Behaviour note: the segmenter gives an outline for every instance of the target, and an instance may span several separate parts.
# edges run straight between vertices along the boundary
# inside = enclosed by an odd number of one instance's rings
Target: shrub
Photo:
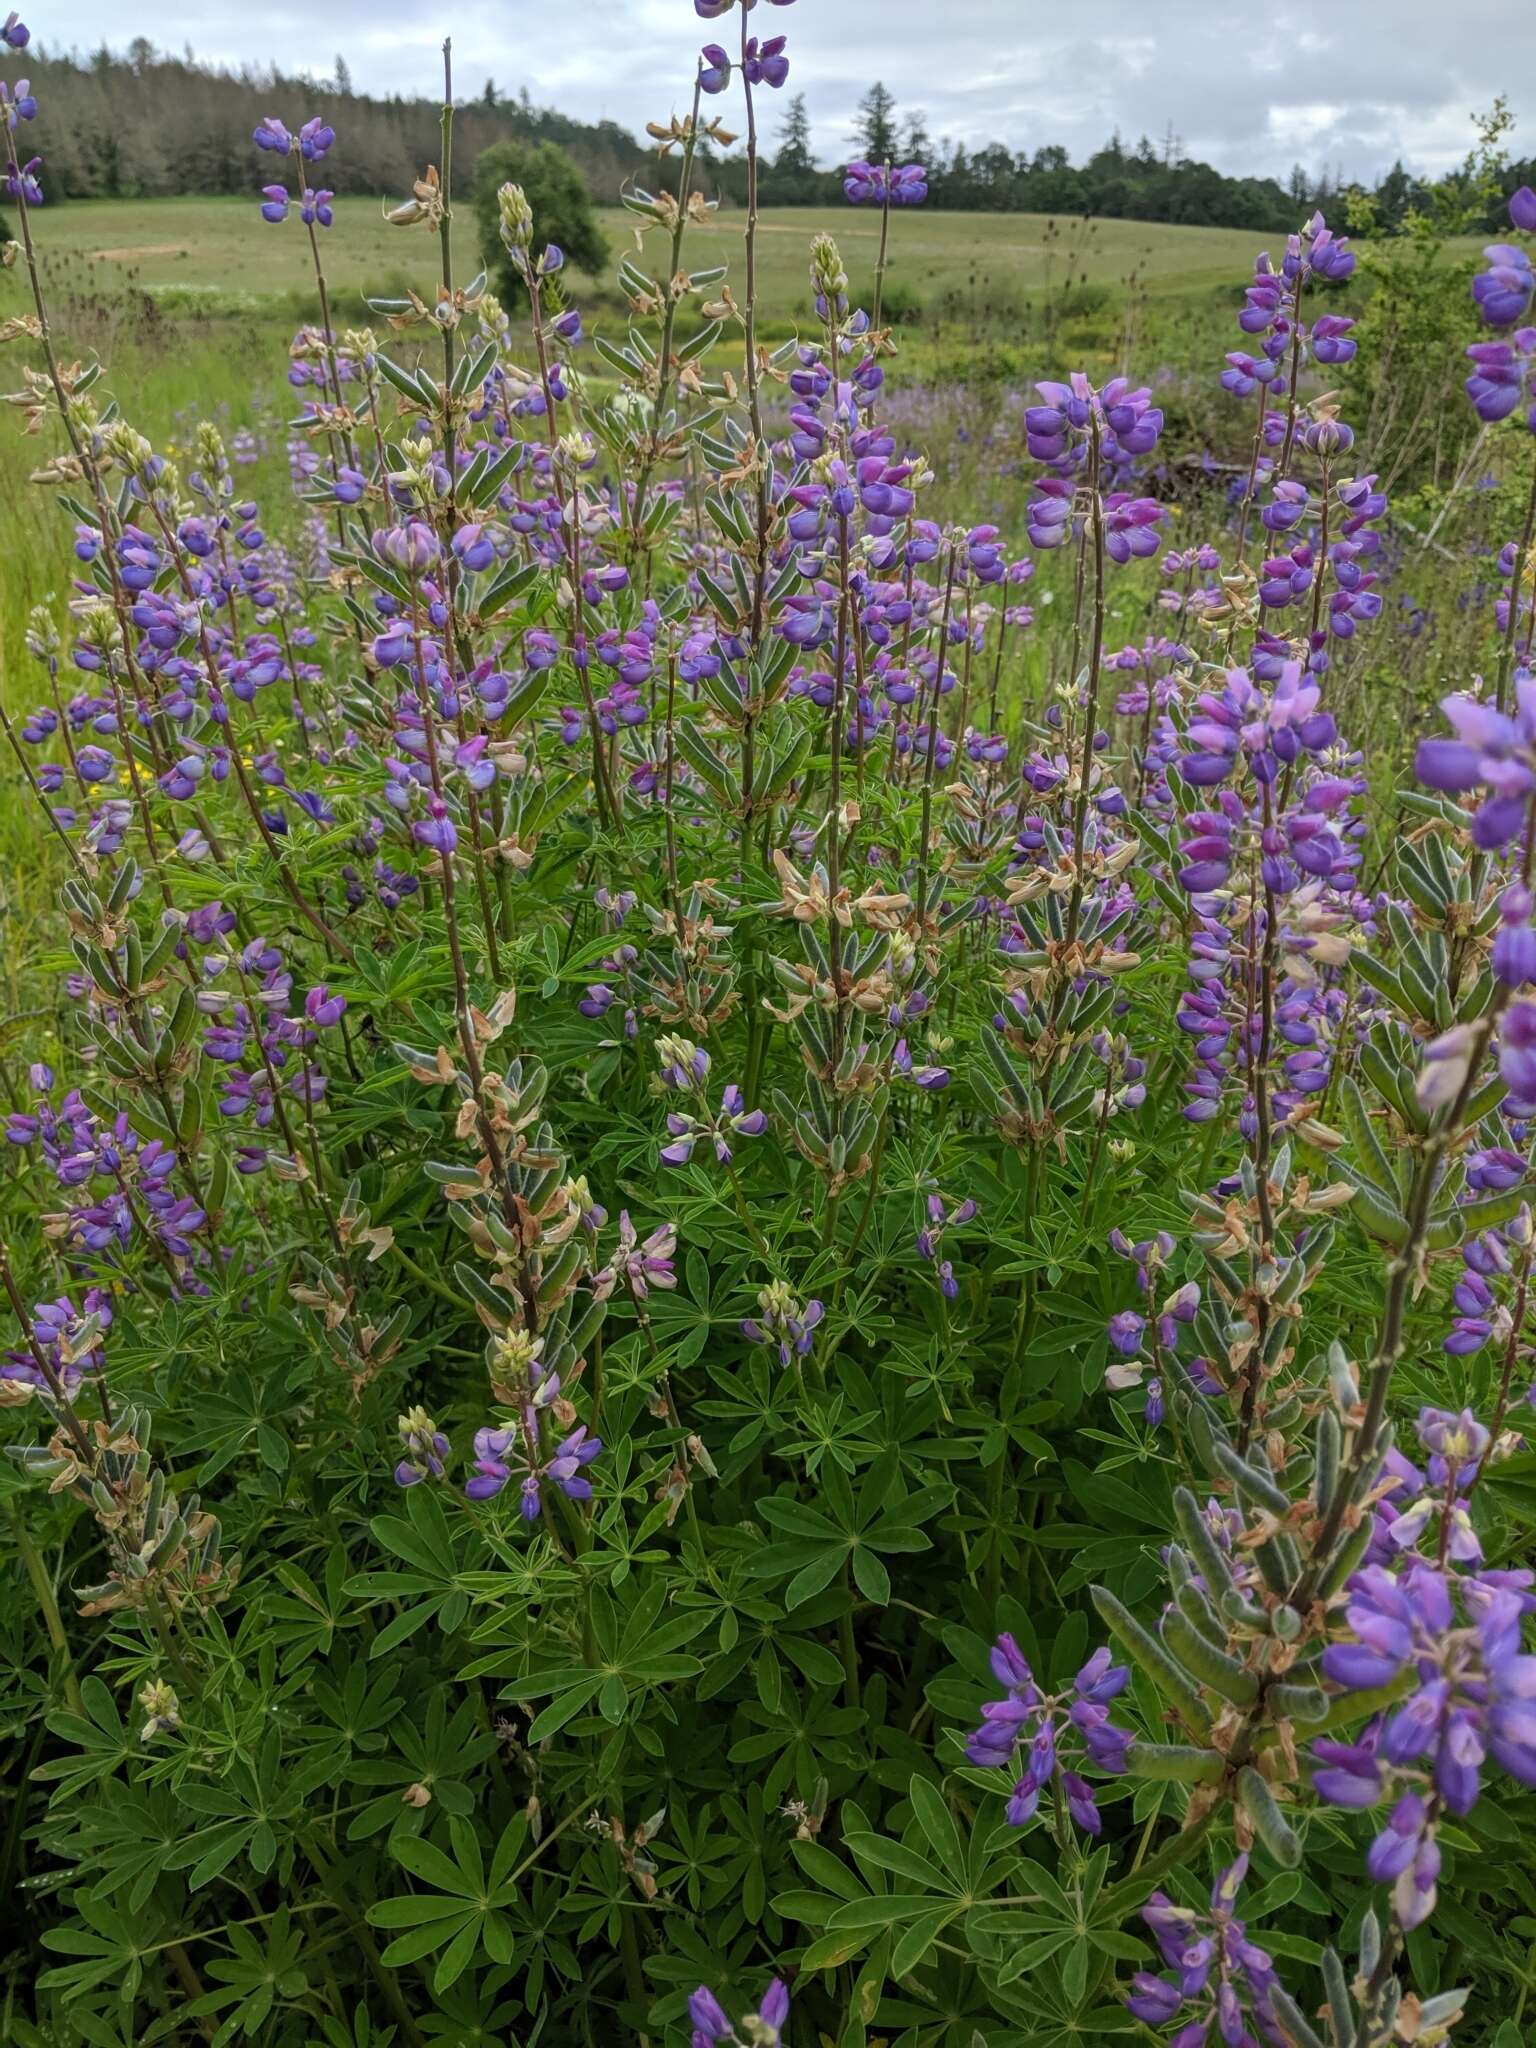
[[[475,165],[474,200],[481,258],[499,296],[509,308],[526,303],[526,293],[502,246],[498,230],[497,191],[506,183],[518,185],[525,191],[538,223],[541,250],[548,241],[558,245],[575,268],[595,277],[608,261],[609,245],[598,223],[591,195],[581,171],[556,143],[504,141],[482,151]]]

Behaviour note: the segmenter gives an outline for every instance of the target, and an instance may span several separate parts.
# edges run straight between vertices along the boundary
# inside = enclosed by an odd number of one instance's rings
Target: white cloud
[[[790,36],[790,92],[804,90],[822,160],[846,158],[857,100],[876,76],[894,92],[900,112],[923,110],[930,132],[976,146],[999,140],[1018,150],[1062,142],[1078,161],[1117,129],[1128,139],[1174,131],[1188,152],[1230,171],[1285,173],[1294,160],[1372,178],[1399,156],[1415,171],[1435,173],[1461,158],[1472,141],[1471,113],[1517,82],[1515,153],[1536,153],[1536,7],[1490,0],[1292,0],[1268,12],[1213,11],[1209,0],[1163,0],[1150,33],[1145,0],[1102,0],[1089,12],[1044,10],[1016,0],[800,0],[800,5],[756,8],[753,30]],[[373,0],[331,0],[314,43],[316,17],[287,0],[251,0],[238,11],[211,17],[202,0],[161,0],[152,17],[155,41],[229,62],[329,74],[339,49],[359,87],[386,92],[434,91],[438,41],[452,33],[458,90],[475,95],[487,79],[583,118],[611,117],[638,132],[646,120],[685,104],[700,42],[735,40],[740,17],[701,23],[688,0],[611,0],[606,9],[554,8],[535,0],[395,0],[384,23]],[[117,0],[75,0],[63,32],[78,46],[126,39]],[[780,110],[765,92],[762,123],[771,148]],[[39,5],[32,26],[45,46],[54,31]]]

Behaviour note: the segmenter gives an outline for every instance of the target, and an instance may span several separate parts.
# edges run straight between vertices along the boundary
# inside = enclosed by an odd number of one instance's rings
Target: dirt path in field
[[[182,256],[190,253],[182,244],[154,244],[129,246],[91,251],[91,260],[134,260],[147,257],[166,255]]]

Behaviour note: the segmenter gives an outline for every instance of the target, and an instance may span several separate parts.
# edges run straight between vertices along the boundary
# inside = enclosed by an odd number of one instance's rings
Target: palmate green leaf
[[[903,1843],[881,1835],[862,1832],[845,1836],[845,1844],[862,1868],[885,1871],[938,1893],[952,1889],[943,1872],[919,1852]]]
[[[468,1967],[481,1947],[492,1962],[510,1962],[515,1938],[506,1910],[516,1901],[516,1863],[527,1837],[527,1820],[518,1815],[499,1836],[488,1875],[478,1834],[471,1819],[454,1815],[448,1824],[452,1855],[423,1838],[407,1836],[392,1841],[391,1852],[405,1870],[435,1888],[429,1893],[398,1896],[376,1902],[367,1913],[371,1925],[405,1930],[385,1950],[383,1960],[392,1967],[403,1967],[441,1950],[432,1981],[435,1993],[448,1989]]]
[[[891,1591],[890,1574],[878,1557],[861,1543],[852,1548],[850,1563],[853,1578],[859,1590],[873,1603],[880,1606],[888,1604]]]
[[[996,1969],[996,1979],[999,1984],[1006,1985],[1015,1982],[1021,1977],[1032,1973],[1060,1952],[1074,1937],[1070,1929],[1061,1929],[1023,1941],[1006,1955]]]
[[[909,1782],[908,1794],[916,1819],[936,1858],[951,1882],[957,1885],[963,1883],[966,1872],[966,1859],[958,1825],[937,1788],[925,1777],[915,1774]]]
[[[866,1888],[852,1870],[828,1848],[817,1842],[796,1840],[791,1846],[795,1860],[807,1877],[823,1889],[846,1901],[865,1896]]]
[[[287,1907],[277,1911],[263,1931],[265,1941],[258,1941],[251,1929],[234,1924],[226,1931],[235,1953],[227,1957],[215,1957],[205,1965],[204,1975],[217,1981],[218,1987],[192,2002],[187,2011],[199,2017],[234,2007],[214,2036],[215,2045],[229,2041],[238,2032],[248,2037],[261,2030],[279,1999],[286,2003],[299,1999],[307,1988],[307,1979],[299,1961],[304,1940],[293,1928]]]
[[[835,1910],[829,1921],[829,1929],[841,1932],[872,1929],[897,1924],[933,1908],[932,1894],[923,1893],[881,1894],[848,1901]]]
[[[41,1938],[44,1946],[56,1953],[77,1959],[43,1971],[37,1978],[37,1988],[75,1994],[111,1983],[124,2003],[133,2000],[142,1982],[144,1964],[164,1935],[164,1923],[157,1915],[147,1920],[136,1914],[131,1919],[104,1900],[77,1895],[75,1902],[79,1924],[45,1928]]]
[[[872,1935],[869,1929],[840,1929],[827,1931],[808,1946],[802,1959],[802,1967],[808,1971],[836,1968],[850,1960],[868,1945]]]
[[[836,1902],[828,1894],[807,1890],[793,1890],[774,1895],[771,1902],[774,1911],[784,1918],[820,1928],[825,1927]]]
[[[458,1836],[454,1834],[456,1857],[450,1857],[432,1843],[420,1837],[404,1839],[394,1846],[392,1853],[404,1869],[444,1892],[473,1898],[479,1890],[482,1872],[467,1870],[457,1858]]]
[[[761,1517],[775,1527],[813,1542],[838,1540],[842,1534],[837,1525],[818,1510],[792,1498],[771,1496],[756,1503]]]
[[[796,1572],[785,1591],[785,1608],[791,1611],[823,1591],[836,1576],[851,1551],[846,1539],[841,1539],[834,1545],[830,1545],[816,1554]]]
[[[452,1576],[457,1566],[451,1530],[435,1489],[427,1485],[411,1489],[407,1496],[408,1519],[395,1516],[377,1516],[369,1526],[380,1545],[430,1575]]]
[[[59,1781],[54,1798],[62,1804],[91,1784],[114,1776],[124,1762],[139,1753],[133,1732],[125,1726],[109,1688],[93,1674],[81,1683],[81,1699],[86,1711],[84,1716],[65,1711],[48,1716],[48,1726],[53,1734],[74,1745],[79,1753],[71,1757],[42,1759],[33,1766],[32,1775],[39,1782]]]
[[[903,1932],[893,1945],[889,1967],[892,1976],[899,1979],[909,1975],[925,1960],[945,1928],[955,1916],[959,1908],[949,1907],[918,1916]]]
[[[584,1666],[574,1666],[507,1683],[500,1695],[511,1703],[524,1703],[554,1695],[551,1704],[534,1719],[530,1732],[530,1740],[539,1741],[556,1732],[591,1702],[603,1687],[607,1673]]]

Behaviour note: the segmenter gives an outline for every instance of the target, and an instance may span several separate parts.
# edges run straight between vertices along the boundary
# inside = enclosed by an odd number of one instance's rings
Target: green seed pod
[[[1202,1736],[1209,1732],[1212,1718],[1193,1683],[1165,1649],[1106,1587],[1093,1587],[1090,1594],[1101,1618],[1190,1730]]]
[[[1238,1797],[1264,1846],[1284,1869],[1293,1869],[1299,1864],[1302,1851],[1300,1839],[1283,1815],[1268,1784],[1250,1765],[1239,1770],[1237,1782]]]
[[[1320,1688],[1281,1682],[1270,1686],[1265,1694],[1266,1702],[1277,1717],[1310,1726],[1322,1722],[1326,1717],[1329,1706],[1328,1698]]]
[[[1191,1784],[1208,1784],[1218,1782],[1225,1768],[1224,1759],[1214,1750],[1182,1745],[1134,1742],[1127,1753],[1127,1766],[1131,1775],[1145,1780]]]
[[[1258,1681],[1254,1674],[1243,1665],[1212,1644],[1193,1626],[1176,1606],[1163,1615],[1161,1626],[1164,1642],[1178,1660],[1194,1677],[1224,1698],[1236,1704],[1249,1705],[1258,1697]]]

